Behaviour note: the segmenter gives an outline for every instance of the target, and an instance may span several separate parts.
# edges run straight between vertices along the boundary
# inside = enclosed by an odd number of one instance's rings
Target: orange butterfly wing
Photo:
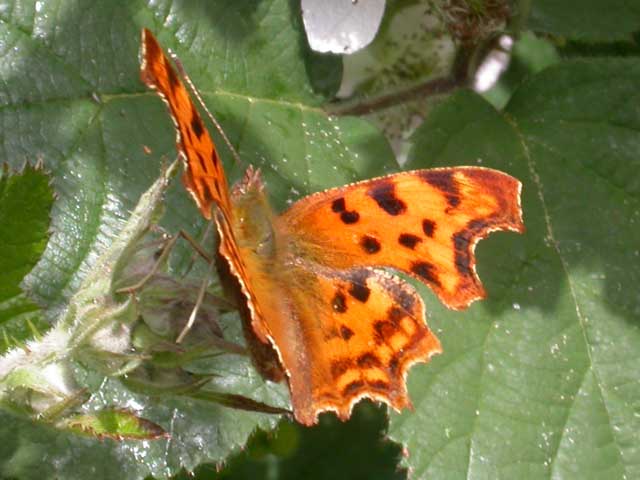
[[[343,419],[348,417],[355,402],[363,397],[378,399],[399,410],[409,404],[405,383],[406,373],[412,364],[426,360],[441,351],[439,342],[426,326],[422,299],[412,287],[395,276],[371,267],[388,267],[408,273],[430,286],[447,306],[459,309],[484,296],[484,290],[475,271],[474,249],[477,241],[495,230],[523,231],[520,204],[520,182],[504,173],[484,168],[459,167],[399,173],[321,192],[302,199],[274,220],[276,254],[268,259],[249,248],[241,249],[241,253],[260,288],[255,294],[265,316],[253,318],[255,332],[267,332],[266,337],[275,345],[288,376],[296,420],[309,425],[315,423],[320,412],[332,409]]]
[[[215,214],[215,220],[220,238],[220,254],[226,259],[231,274],[236,278],[242,293],[248,301],[249,313],[254,316],[261,316],[258,305],[246,279],[250,276],[246,270],[231,226],[233,211],[223,166],[212,139],[183,83],[177,75],[153,34],[144,28],[141,35],[141,78],[144,83],[158,93],[168,106],[176,131],[176,140],[177,148],[185,163],[185,172],[183,176],[183,183],[206,219],[212,219],[212,205],[219,207]]]
[[[455,167],[403,172],[321,192],[300,200],[279,218],[279,228],[298,233],[305,256],[325,265],[343,269],[358,266],[390,267],[400,270],[429,285],[446,306],[455,309],[465,308],[472,302],[486,295],[475,270],[474,248],[477,242],[495,230],[523,231],[520,203],[521,182],[506,174],[492,169],[476,167]]]
[[[395,276],[374,267],[388,267],[408,273],[431,287],[445,304],[453,308],[463,308],[485,294],[475,270],[474,249],[477,241],[495,230],[523,231],[520,206],[520,182],[504,173],[484,168],[460,167],[399,173],[321,192],[302,199],[280,216],[272,215],[262,191],[262,185],[253,173],[232,198],[235,217],[245,219],[233,229],[251,286],[256,286],[254,302],[262,314],[251,317],[253,330],[261,341],[272,343],[288,376],[292,403],[297,421],[309,425],[315,423],[320,412],[332,409],[343,419],[348,417],[355,402],[363,397],[375,398],[399,409],[409,404],[405,383],[406,373],[412,364],[427,360],[440,350],[439,342],[426,326],[423,302],[412,287]]]
[[[412,364],[424,361],[441,350],[438,340],[425,325],[423,301],[412,286],[387,273],[369,268],[356,268],[345,271],[326,268],[302,261],[290,262],[285,259],[290,254],[283,251],[283,256],[271,262],[248,262],[248,268],[262,286],[255,293],[265,315],[256,319],[276,347],[281,362],[288,376],[292,404],[296,420],[306,425],[316,424],[318,413],[331,410],[344,420],[349,417],[353,406],[360,398],[367,397],[388,403],[397,410],[410,405],[405,383],[406,373]]]
[[[211,138],[187,90],[173,69],[154,36],[148,29],[142,29],[141,80],[158,93],[168,106],[176,129],[176,140],[177,148],[187,165],[183,181],[205,218],[211,219],[211,206],[216,203],[228,219],[230,212],[228,185],[222,163]]]

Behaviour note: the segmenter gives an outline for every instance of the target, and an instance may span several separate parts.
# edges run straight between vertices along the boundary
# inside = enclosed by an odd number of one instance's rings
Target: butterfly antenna
[[[222,127],[206,106],[199,92],[191,80],[177,55],[170,50],[168,51],[180,75],[187,84],[192,93],[206,113],[208,117],[214,125],[226,144],[235,160],[238,165],[242,167],[243,163],[237,151],[228,138]]]

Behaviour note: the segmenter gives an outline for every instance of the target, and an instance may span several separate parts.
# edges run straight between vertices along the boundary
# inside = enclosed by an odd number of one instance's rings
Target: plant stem
[[[417,99],[432,96],[444,94],[467,85],[468,71],[471,49],[459,48],[451,72],[448,76],[432,79],[420,84],[411,86],[405,89],[375,97],[353,100],[328,105],[324,108],[328,114],[341,116],[348,115],[365,115]]]

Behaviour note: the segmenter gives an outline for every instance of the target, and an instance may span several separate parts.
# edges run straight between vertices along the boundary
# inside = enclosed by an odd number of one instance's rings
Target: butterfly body
[[[349,418],[353,405],[363,396],[384,402],[399,410],[410,405],[405,378],[411,366],[441,351],[440,343],[426,325],[423,301],[414,288],[392,272],[403,272],[428,285],[448,308],[461,309],[486,295],[475,270],[474,248],[477,242],[495,230],[523,231],[520,203],[520,182],[500,171],[475,167],[458,167],[404,172],[326,190],[301,199],[280,215],[273,211],[259,171],[249,167],[243,179],[229,191],[221,161],[192,101],[150,31],[143,31],[142,80],[158,91],[168,104],[176,127],[178,149],[187,164],[183,182],[205,217],[215,219],[220,237],[220,271],[227,274],[241,302],[245,335],[257,366],[268,379],[287,378],[295,417],[300,423],[312,425],[322,411],[333,411],[342,419]]]
[[[271,208],[259,170],[251,168],[247,170],[243,180],[234,186],[231,193],[232,218],[232,227],[235,239],[241,250],[248,256],[260,258],[266,263],[275,261],[279,251],[276,247],[276,243],[282,243],[284,239],[279,238],[275,229],[274,221],[276,216]]]

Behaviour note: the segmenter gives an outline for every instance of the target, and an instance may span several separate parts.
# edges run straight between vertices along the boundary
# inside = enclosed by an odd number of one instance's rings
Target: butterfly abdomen
[[[265,343],[260,340],[255,333],[252,326],[252,313],[247,299],[243,293],[237,276],[231,273],[227,259],[218,253],[216,260],[216,266],[220,281],[226,295],[234,300],[238,308],[242,323],[244,337],[254,365],[260,374],[265,378],[278,383],[284,379],[285,375],[276,352],[270,343]]]

